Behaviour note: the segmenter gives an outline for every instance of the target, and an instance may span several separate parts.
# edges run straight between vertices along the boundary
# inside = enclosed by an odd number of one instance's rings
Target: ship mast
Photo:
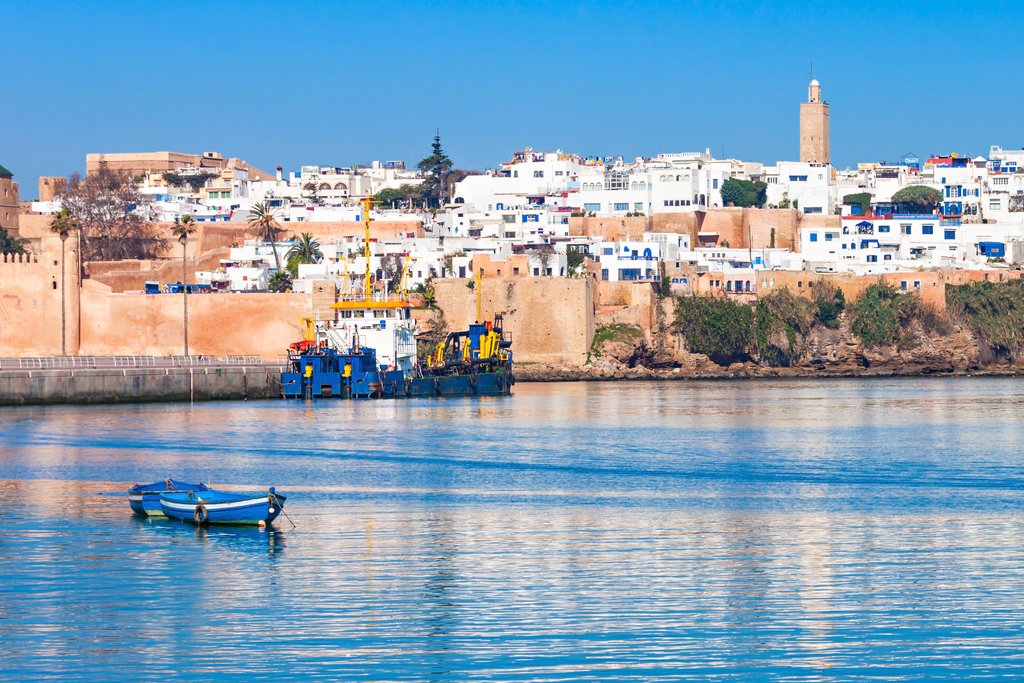
[[[370,217],[371,199],[369,195],[364,198],[363,203],[364,214],[363,215],[364,239],[365,275],[364,284],[364,300],[370,302],[372,293],[371,285],[370,222]]]

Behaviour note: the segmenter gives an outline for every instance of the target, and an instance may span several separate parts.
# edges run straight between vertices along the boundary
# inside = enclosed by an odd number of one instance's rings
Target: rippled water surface
[[[1024,382],[992,379],[518,385],[513,398],[302,403],[270,402],[5,409],[0,412],[0,666],[8,680],[585,680],[644,681],[1011,680],[1024,676],[1024,429]],[[99,495],[171,476],[231,487],[276,487],[289,498],[277,530],[211,528],[133,518],[123,495]]]

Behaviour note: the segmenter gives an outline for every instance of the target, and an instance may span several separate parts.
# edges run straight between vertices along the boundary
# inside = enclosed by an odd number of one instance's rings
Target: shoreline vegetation
[[[516,376],[518,381],[600,381],[630,379],[701,379],[936,376],[1012,376],[1024,374],[1024,281],[982,282],[945,288],[944,308],[925,302],[919,294],[879,283],[867,287],[854,301],[846,301],[841,291],[823,279],[814,283],[812,297],[801,297],[783,288],[750,303],[729,298],[693,297],[662,297],[657,304],[657,322],[648,333],[635,325],[620,323],[598,326],[590,353],[581,364],[516,363]]]

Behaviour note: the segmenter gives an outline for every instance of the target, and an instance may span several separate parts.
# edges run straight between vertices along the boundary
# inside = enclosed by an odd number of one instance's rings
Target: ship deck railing
[[[98,369],[196,367],[251,366],[278,365],[283,364],[277,359],[267,362],[260,356],[247,356],[243,355],[218,357],[198,355],[188,356],[66,356],[42,357],[0,358],[0,370],[69,369]]]

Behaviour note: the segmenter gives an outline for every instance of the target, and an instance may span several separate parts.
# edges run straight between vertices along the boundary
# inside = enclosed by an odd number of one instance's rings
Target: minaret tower
[[[800,161],[826,164],[830,163],[830,138],[829,125],[830,121],[829,105],[821,100],[821,84],[815,79],[809,83],[807,102],[801,103],[800,108]]]

